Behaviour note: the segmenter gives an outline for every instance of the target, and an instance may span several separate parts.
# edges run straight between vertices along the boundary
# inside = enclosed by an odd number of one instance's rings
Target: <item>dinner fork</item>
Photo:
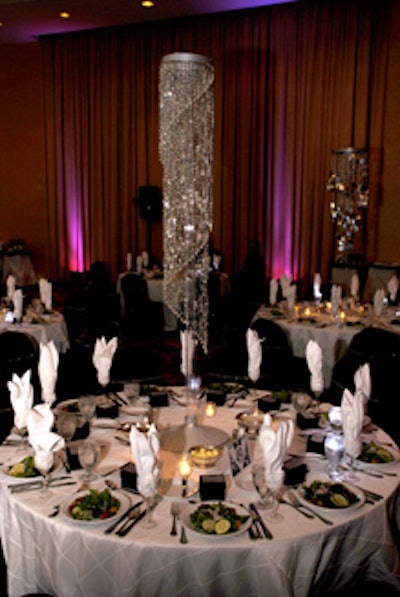
[[[317,512],[316,511],[301,503],[295,495],[289,491],[286,495],[287,497],[293,505],[297,508],[301,508],[310,512],[315,516],[321,520],[323,522],[328,525],[333,525],[333,522],[331,520],[327,519]]]

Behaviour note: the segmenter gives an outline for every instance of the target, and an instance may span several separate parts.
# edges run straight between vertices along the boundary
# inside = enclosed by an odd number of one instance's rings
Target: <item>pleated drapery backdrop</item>
[[[222,250],[225,270],[231,273],[242,267],[249,240],[256,237],[261,243],[268,278],[291,272],[305,290],[318,270],[326,280],[334,253],[333,227],[330,218],[327,184],[332,149],[350,146],[370,149],[370,203],[366,222],[375,222],[379,211],[385,93],[390,23],[393,6],[392,0],[324,0],[301,2],[220,14],[41,38],[43,60],[47,169],[47,197],[49,232],[49,276],[60,280],[71,271],[85,271],[96,258],[105,261],[114,276],[124,267],[127,250],[134,253],[146,249],[147,233],[134,200],[141,185],[161,185],[162,173],[158,149],[158,73],[162,56],[174,52],[193,52],[211,57],[215,71],[214,197],[214,242]],[[375,225],[358,235],[358,250],[367,261],[375,259]],[[161,223],[153,223],[153,256],[162,262]]]

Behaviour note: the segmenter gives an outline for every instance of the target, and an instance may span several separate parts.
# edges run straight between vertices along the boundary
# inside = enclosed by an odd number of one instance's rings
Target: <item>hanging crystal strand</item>
[[[163,57],[160,69],[160,130],[159,149],[163,170],[163,262],[164,276],[163,287],[164,301],[195,340],[200,342],[203,349],[207,353],[208,339],[208,278],[210,265],[209,250],[209,235],[212,229],[213,200],[212,193],[213,138],[214,120],[213,86],[214,70],[208,58],[194,54],[175,53]]]

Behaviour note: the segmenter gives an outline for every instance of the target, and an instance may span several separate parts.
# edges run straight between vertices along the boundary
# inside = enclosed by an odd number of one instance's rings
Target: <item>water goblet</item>
[[[141,526],[146,529],[154,528],[157,524],[153,517],[153,511],[157,495],[157,491],[156,487],[148,491],[143,492],[141,494],[144,499],[145,503],[146,513],[142,521]]]
[[[47,450],[39,448],[34,451],[34,463],[35,467],[40,473],[43,477],[42,486],[39,493],[43,497],[49,497],[53,494],[49,489],[50,476],[50,472],[53,466],[54,462],[54,454],[51,450]]]
[[[253,484],[259,495],[259,499],[257,503],[258,508],[263,510],[267,509],[272,508],[272,502],[271,495],[268,488],[265,471],[265,467],[261,464],[253,464],[251,471]]]
[[[89,429],[90,427],[90,423],[93,418],[95,414],[96,408],[96,395],[84,395],[79,398],[79,406],[80,412],[83,417],[85,421],[89,423]]]
[[[80,464],[84,470],[84,473],[80,477],[84,484],[88,484],[93,480],[97,478],[97,476],[93,471],[99,459],[100,454],[100,450],[98,445],[95,441],[88,439],[83,440],[78,449],[78,456]]]
[[[328,462],[328,471],[330,479],[336,481],[343,478],[343,473],[340,468],[340,464],[344,454],[344,441],[343,436],[339,433],[329,433],[326,437],[324,443],[324,448],[325,456]]]

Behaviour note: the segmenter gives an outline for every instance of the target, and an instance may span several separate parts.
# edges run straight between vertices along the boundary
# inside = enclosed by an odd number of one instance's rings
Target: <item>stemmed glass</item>
[[[251,471],[253,484],[258,493],[260,498],[256,505],[263,510],[272,508],[272,501],[270,493],[267,484],[265,472],[265,467],[260,464],[253,464]]]
[[[260,499],[256,505],[262,510],[268,510],[265,516],[270,522],[279,522],[283,520],[282,515],[278,511],[279,505],[281,500],[282,482],[276,482],[272,479],[268,480],[267,477],[264,466],[255,464],[252,468],[252,475],[253,483],[260,496]]]
[[[58,413],[56,419],[56,426],[59,433],[65,440],[65,449],[64,454],[66,471],[70,472],[70,467],[68,459],[68,444],[71,440],[75,433],[77,425],[77,421],[75,413]]]
[[[50,450],[46,450],[38,448],[34,453],[34,465],[36,469],[40,472],[43,477],[42,486],[39,493],[44,497],[49,497],[53,493],[48,489],[50,480],[50,472],[53,466],[54,462],[54,453]]]
[[[324,442],[324,450],[328,463],[328,470],[330,479],[337,481],[344,477],[339,465],[344,455],[344,441],[343,436],[339,433],[332,432],[327,435]]]
[[[99,459],[100,454],[100,450],[98,444],[94,441],[89,439],[85,439],[79,446],[78,451],[78,456],[80,464],[84,470],[84,472],[81,478],[85,485],[90,483],[93,480],[97,478],[97,476],[93,471]]]
[[[145,503],[146,513],[141,524],[142,528],[149,529],[154,528],[157,524],[153,518],[153,510],[157,494],[156,487],[150,491],[141,494],[144,499]]]
[[[81,415],[84,417],[85,421],[89,423],[89,430],[90,428],[90,424],[95,414],[96,410],[96,395],[84,395],[79,398],[79,407]]]

